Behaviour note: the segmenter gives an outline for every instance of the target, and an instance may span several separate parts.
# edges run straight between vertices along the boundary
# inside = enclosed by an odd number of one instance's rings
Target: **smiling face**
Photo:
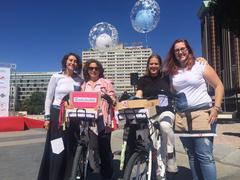
[[[70,55],[67,60],[66,63],[66,69],[67,73],[68,73],[72,74],[76,68],[77,66],[77,58],[75,57],[76,56]]]
[[[90,79],[90,80],[95,81],[97,81],[100,77],[99,78],[100,71],[99,73],[99,68],[96,63],[93,63],[89,64],[88,68],[88,72]]]
[[[161,65],[160,67],[159,61],[156,57],[152,57],[149,62],[148,68],[151,76],[154,77],[158,75],[160,71]]]
[[[175,56],[176,58],[179,62],[182,67],[185,67],[187,60],[188,60],[189,52],[184,42],[179,42],[175,44],[174,49]]]

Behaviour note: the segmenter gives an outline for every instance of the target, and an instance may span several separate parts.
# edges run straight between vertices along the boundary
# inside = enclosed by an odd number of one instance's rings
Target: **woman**
[[[176,106],[177,110],[177,114],[181,113],[185,114],[188,119],[187,115],[189,112],[191,116],[193,112],[202,111],[203,114],[207,110],[209,110],[209,117],[204,119],[201,115],[201,121],[208,121],[209,124],[213,125],[216,123],[218,112],[220,111],[221,107],[222,98],[224,93],[224,88],[222,83],[216,73],[210,65],[206,63],[202,64],[196,61],[195,60],[192,48],[190,46],[187,40],[178,39],[174,42],[169,51],[165,62],[167,75],[168,73],[171,78],[173,87],[176,92],[177,97]],[[207,136],[209,137],[181,137],[181,140],[185,149],[186,149],[192,174],[194,180],[203,179],[216,180],[216,168],[213,156],[213,137]],[[207,86],[206,82],[214,89],[215,93],[215,103],[213,106],[211,97],[207,94]],[[177,117],[176,122],[181,124],[181,117],[178,121]],[[193,120],[193,115],[190,119]]]
[[[90,133],[90,140],[93,147],[92,147],[96,154],[98,150],[99,152],[101,162],[100,171],[103,179],[111,179],[113,173],[113,169],[111,143],[112,118],[112,104],[115,104],[116,100],[115,92],[111,81],[104,79],[104,70],[101,63],[98,61],[93,59],[86,62],[83,71],[85,82],[82,86],[82,91],[87,92],[100,92],[103,98],[102,99],[100,112],[99,116],[97,120],[97,130],[92,129],[94,133]],[[97,140],[94,145],[94,139],[98,139]],[[98,164],[96,166],[95,168],[98,168]],[[97,159],[95,155],[95,160]],[[90,163],[92,166],[91,162]]]
[[[158,151],[161,151],[161,155],[165,165],[167,162],[167,169],[169,178],[170,180],[170,175],[172,176],[177,172],[177,168],[176,161],[174,154],[174,139],[173,124],[175,116],[174,111],[172,107],[172,99],[170,95],[170,84],[169,77],[163,74],[161,71],[162,62],[160,56],[156,54],[152,54],[148,59],[147,63],[146,72],[144,76],[139,79],[137,88],[136,97],[143,98],[158,98],[158,95],[164,95],[165,99],[164,100],[165,103],[160,104],[161,107],[157,107],[157,112],[158,116],[155,119],[160,122],[161,134],[162,139],[161,142],[161,150],[159,148]],[[164,176],[156,169],[157,176]],[[168,159],[167,161],[166,163],[166,159]]]
[[[46,140],[45,147],[41,164],[38,176],[38,180],[59,180],[68,179],[69,174],[71,169],[71,161],[70,161],[73,157],[73,148],[69,147],[73,144],[68,136],[69,136],[69,131],[64,131],[59,121],[60,105],[63,98],[71,92],[74,91],[80,90],[80,86],[83,82],[83,79],[79,75],[81,72],[82,67],[82,63],[80,58],[77,54],[73,53],[69,53],[63,57],[62,62],[62,72],[58,73],[52,75],[48,86],[45,103],[45,120],[44,127],[48,130]],[[54,142],[59,144],[58,149]]]

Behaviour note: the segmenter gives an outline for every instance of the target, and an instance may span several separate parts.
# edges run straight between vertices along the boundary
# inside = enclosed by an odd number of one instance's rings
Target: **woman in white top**
[[[166,72],[170,75],[172,83],[173,88],[175,91],[177,96],[176,103],[177,114],[180,113],[184,114],[189,121],[193,119],[192,112],[204,110],[209,110],[209,116],[207,115],[205,119],[201,114],[199,118],[202,121],[206,120],[210,125],[215,125],[217,118],[218,112],[220,111],[221,107],[222,98],[224,93],[224,89],[223,85],[221,81],[216,73],[210,65],[206,63],[200,63],[195,60],[193,52],[187,40],[178,39],[174,42],[171,47],[166,58],[165,63]],[[209,137],[181,137],[181,140],[185,149],[186,149],[192,174],[194,180],[203,179],[216,180],[216,169],[215,162],[213,156],[213,137],[207,136]],[[212,100],[207,91],[207,83],[214,89],[215,93],[215,103],[216,104],[212,105]],[[177,124],[177,118],[176,121]]]
[[[82,63],[80,58],[77,54],[73,53],[69,53],[63,57],[62,62],[62,71],[58,73],[52,75],[48,86],[45,103],[45,120],[44,127],[48,130],[46,140],[45,147],[41,164],[38,176],[38,180],[59,180],[68,179],[71,168],[71,161],[73,157],[73,150],[74,138],[69,138],[70,134],[67,129],[64,131],[59,121],[60,106],[62,99],[72,91],[80,91],[81,85],[84,82],[80,75],[82,68]],[[59,149],[53,145],[54,140],[59,143]]]

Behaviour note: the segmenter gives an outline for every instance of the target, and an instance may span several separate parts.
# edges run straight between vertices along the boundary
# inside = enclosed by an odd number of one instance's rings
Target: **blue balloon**
[[[137,14],[135,20],[136,27],[137,26],[139,26],[140,29],[141,27],[144,32],[151,28],[152,25],[154,21],[154,17],[150,10],[140,10]]]
[[[132,9],[130,16],[131,22],[134,29],[138,32],[143,33],[147,33],[153,30],[157,25],[159,21],[160,17],[160,8],[158,4],[155,0],[138,0]]]

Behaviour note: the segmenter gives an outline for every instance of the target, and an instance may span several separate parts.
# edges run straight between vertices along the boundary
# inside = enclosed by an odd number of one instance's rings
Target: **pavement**
[[[44,129],[31,129],[26,131],[10,132],[0,132],[0,161],[5,163],[0,163],[0,179],[7,180],[20,179],[29,180],[36,179],[40,163],[44,145],[46,132]],[[214,154],[217,166],[217,171],[219,174],[219,180],[226,180],[230,179],[235,180],[239,179],[240,171],[240,121],[219,121],[217,127],[217,135],[214,140]],[[115,173],[115,177],[121,177],[121,172],[119,172],[119,165],[120,151],[122,143],[122,139],[123,131],[122,127],[124,122],[121,122],[118,130],[115,130],[112,134],[112,149],[114,153]],[[180,170],[184,170],[184,172],[182,171],[177,179],[184,179],[188,180],[191,179],[191,174],[189,168],[187,159],[186,154],[180,141],[176,135],[176,141],[177,161]],[[230,175],[232,176],[226,176],[226,174]],[[97,179],[96,177],[91,179]],[[112,178],[115,179],[120,179],[118,178]],[[9,173],[9,168],[11,170]],[[23,167],[24,162],[24,169]]]
[[[214,139],[214,154],[215,160],[221,163],[237,167],[240,167],[240,121],[234,120],[219,120],[218,122],[216,132],[217,130],[217,135]],[[186,154],[181,142],[178,136],[175,136],[175,148],[178,153]],[[122,128],[118,128],[120,129],[114,132],[113,131],[113,136],[120,138],[122,138],[123,130]],[[124,126],[120,124],[120,127]]]

